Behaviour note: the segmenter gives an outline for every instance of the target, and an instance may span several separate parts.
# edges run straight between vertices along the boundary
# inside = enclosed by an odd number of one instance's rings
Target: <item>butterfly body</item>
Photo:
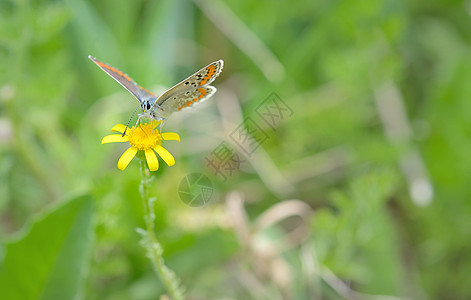
[[[223,69],[223,60],[219,60],[208,65],[166,91],[161,96],[157,97],[152,93],[140,86],[135,82],[126,74],[102,62],[91,56],[88,57],[109,75],[119,83],[135,97],[140,103],[142,111],[139,115],[138,122],[142,118],[153,120],[166,120],[172,113],[186,108],[191,107],[195,104],[206,100],[216,92],[216,88],[210,85]]]

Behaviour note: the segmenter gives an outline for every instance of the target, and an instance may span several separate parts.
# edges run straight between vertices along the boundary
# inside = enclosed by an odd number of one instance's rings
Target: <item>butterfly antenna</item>
[[[125,134],[131,121],[133,118],[137,110],[139,109],[140,105],[134,110],[134,111],[132,115],[128,121],[126,125],[126,128],[123,134],[122,135],[123,138]]]

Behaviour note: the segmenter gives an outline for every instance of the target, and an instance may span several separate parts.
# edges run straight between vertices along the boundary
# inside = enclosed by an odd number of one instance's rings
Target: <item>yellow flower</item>
[[[124,170],[139,150],[144,151],[148,166],[150,171],[156,171],[159,167],[159,163],[155,152],[166,162],[168,166],[173,166],[175,163],[175,159],[162,145],[163,140],[175,140],[180,141],[179,134],[171,132],[161,133],[154,128],[161,122],[155,122],[142,124],[136,127],[129,128],[121,124],[115,126],[110,130],[121,133],[105,136],[102,140],[102,144],[117,142],[129,142],[131,147],[125,151],[118,161],[118,168]],[[122,136],[125,131],[126,135]]]

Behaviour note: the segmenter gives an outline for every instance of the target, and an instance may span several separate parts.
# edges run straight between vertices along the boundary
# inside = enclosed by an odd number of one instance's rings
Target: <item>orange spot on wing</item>
[[[209,71],[208,72],[207,74],[200,83],[200,85],[202,85],[206,84],[207,81],[212,78],[215,73],[216,69],[215,65],[211,65],[209,66],[205,69]]]
[[[198,88],[197,90],[200,94],[198,97],[198,99],[200,99],[204,97],[207,93],[206,89],[202,88]]]
[[[141,86],[138,87],[151,95],[155,96],[154,95],[154,94]]]
[[[97,61],[96,61],[98,65],[111,71],[116,73],[121,76],[125,78],[126,80],[131,81],[131,80],[127,75],[116,69],[101,62]]]
[[[95,61],[98,65],[103,67],[108,68],[109,66],[101,62],[97,61]]]
[[[207,68],[208,72],[208,73],[205,78],[207,79],[211,77],[215,72],[215,67],[216,66],[212,65]]]
[[[206,80],[211,78],[213,76],[214,72],[209,72],[205,78],[203,79],[207,79]]]

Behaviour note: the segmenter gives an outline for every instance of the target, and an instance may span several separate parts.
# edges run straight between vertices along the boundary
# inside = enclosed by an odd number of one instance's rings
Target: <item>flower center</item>
[[[162,144],[161,136],[158,130],[153,128],[153,127],[150,123],[142,124],[136,127],[132,127],[128,135],[129,139],[129,143],[134,147],[140,150],[146,150],[151,149],[158,145]]]

